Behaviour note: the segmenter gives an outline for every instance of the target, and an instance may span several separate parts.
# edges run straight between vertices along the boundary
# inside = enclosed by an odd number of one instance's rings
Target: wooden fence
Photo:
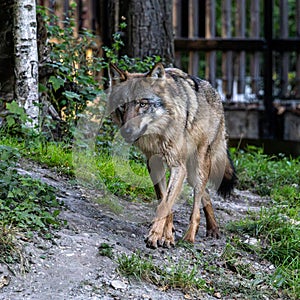
[[[285,0],[250,0],[224,0],[220,1],[212,0],[201,1],[195,0],[174,0],[173,18],[175,37],[176,65],[186,70],[191,74],[203,77],[209,81],[216,87],[223,97],[225,109],[232,111],[226,114],[229,125],[229,133],[236,138],[271,139],[300,141],[300,0],[291,1]],[[240,110],[242,106],[244,111],[239,115],[231,109]],[[257,110],[251,115],[249,110]],[[236,131],[237,124],[241,129]],[[243,117],[245,122],[239,121]],[[292,116],[287,113],[291,112]]]
[[[261,92],[283,99],[300,99],[300,0],[295,1],[295,6],[290,7],[287,0],[276,1],[280,7],[274,7],[273,1],[267,0],[263,1],[257,0],[248,1],[244,0],[235,1],[227,0],[220,1],[210,0],[202,1],[192,0],[188,1],[174,0],[174,18],[176,61],[177,66],[182,66],[182,53],[188,53],[188,71],[195,75],[203,74],[213,85],[217,87],[217,78],[222,79],[222,90],[226,99],[233,100],[233,94],[234,82],[237,81],[236,94],[246,94],[247,78],[250,78],[251,91],[257,98],[261,98]],[[200,70],[199,56],[204,53],[205,71]],[[217,6],[216,2],[221,2],[221,8]],[[275,15],[275,9],[280,11]],[[217,15],[217,8],[221,9]],[[294,24],[292,30],[290,24]]]

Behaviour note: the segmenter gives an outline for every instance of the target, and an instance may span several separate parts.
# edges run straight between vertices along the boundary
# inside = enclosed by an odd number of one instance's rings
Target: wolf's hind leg
[[[157,246],[164,246],[168,247],[174,245],[173,224],[173,217],[172,208],[175,201],[182,188],[183,181],[185,177],[186,173],[185,167],[182,165],[171,168],[171,172],[167,190],[160,203],[157,208],[156,215],[149,233],[146,239],[146,243],[148,247],[153,248],[157,248]]]
[[[198,231],[200,220],[200,212],[201,198],[202,192],[196,190],[198,189],[194,188],[194,197],[193,208],[192,213],[190,217],[190,221],[188,229],[185,234],[183,238],[184,240],[188,242],[193,243],[195,242],[195,237]]]
[[[214,212],[211,201],[208,191],[205,191],[204,196],[203,194],[202,201],[203,209],[205,214],[206,222],[206,230],[207,228],[206,235],[208,237],[220,238],[220,233],[215,217]]]

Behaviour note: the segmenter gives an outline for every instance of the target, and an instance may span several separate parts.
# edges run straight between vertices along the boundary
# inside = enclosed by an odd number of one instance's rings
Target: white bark
[[[36,127],[38,124],[38,118],[39,110],[37,105],[38,103],[38,61],[37,38],[36,4],[34,0],[16,0],[14,10],[14,33],[15,55],[15,75],[16,79],[15,84],[15,94],[16,100],[21,107],[24,107],[26,113],[33,123],[28,122],[27,127]]]

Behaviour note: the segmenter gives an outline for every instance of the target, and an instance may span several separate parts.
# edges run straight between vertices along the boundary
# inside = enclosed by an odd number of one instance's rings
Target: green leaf
[[[38,86],[39,92],[46,92],[47,91],[47,87],[44,85],[40,83],[39,84]]]
[[[16,124],[16,123],[15,119],[11,116],[7,116],[6,120],[8,127],[11,127]]]
[[[64,86],[64,80],[58,77],[51,76],[49,79],[49,81],[52,85],[55,92],[56,91],[61,87]]]
[[[15,101],[10,102],[12,103],[7,103],[6,106],[9,111],[13,114],[17,115],[21,116],[20,115],[24,114],[24,109],[18,105],[19,104]]]
[[[69,91],[65,91],[64,93],[63,91],[63,95],[64,95],[69,99],[76,99],[80,100],[80,95],[74,92]]]

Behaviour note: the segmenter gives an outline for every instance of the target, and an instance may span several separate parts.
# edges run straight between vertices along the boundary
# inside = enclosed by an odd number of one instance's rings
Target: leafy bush
[[[0,149],[0,223],[3,225],[14,226],[20,228],[36,230],[46,230],[51,226],[57,227],[60,224],[56,217],[58,216],[60,205],[56,199],[55,192],[53,188],[45,184],[40,181],[27,176],[20,175],[15,168],[17,160],[20,156],[17,150],[6,146],[1,145]]]
[[[46,86],[41,87],[48,95],[50,101],[62,119],[66,121],[67,125],[66,131],[72,131],[80,114],[86,107],[88,101],[93,101],[102,91],[101,82],[98,82],[97,77],[105,65],[102,58],[99,57],[99,49],[95,36],[87,30],[82,31],[76,35],[76,25],[74,19],[67,17],[64,22],[60,22],[58,18],[52,14],[49,17],[41,7],[40,11],[43,15],[49,39],[49,47],[51,48],[50,59],[47,66],[52,70],[52,74],[48,79]],[[72,10],[68,13],[72,15],[76,5],[72,4]]]
[[[101,50],[97,42],[96,36],[88,30],[83,30],[76,35],[76,25],[75,20],[71,17],[75,10],[76,4],[72,3],[71,9],[63,22],[53,15],[49,16],[41,7],[40,12],[43,16],[48,34],[49,40],[49,45],[51,49],[49,62],[47,64],[52,71],[51,75],[47,80],[46,86],[41,85],[41,89],[47,94],[51,103],[59,114],[62,120],[66,121],[66,125],[63,130],[66,135],[72,136],[73,131],[81,114],[86,108],[88,101],[93,101],[102,94],[108,79],[103,76],[105,74],[104,69],[108,67],[109,62],[116,63],[123,70],[139,72],[144,72],[153,66],[157,62],[161,60],[158,56],[142,59],[125,56],[119,57],[118,53],[120,49],[124,44],[121,38],[121,32],[127,26],[124,22],[120,24],[120,30],[113,34],[113,42],[111,47],[105,46]],[[106,125],[99,136],[100,143],[107,145],[106,140],[110,141],[112,123],[106,119]],[[100,74],[102,80],[99,82]]]

